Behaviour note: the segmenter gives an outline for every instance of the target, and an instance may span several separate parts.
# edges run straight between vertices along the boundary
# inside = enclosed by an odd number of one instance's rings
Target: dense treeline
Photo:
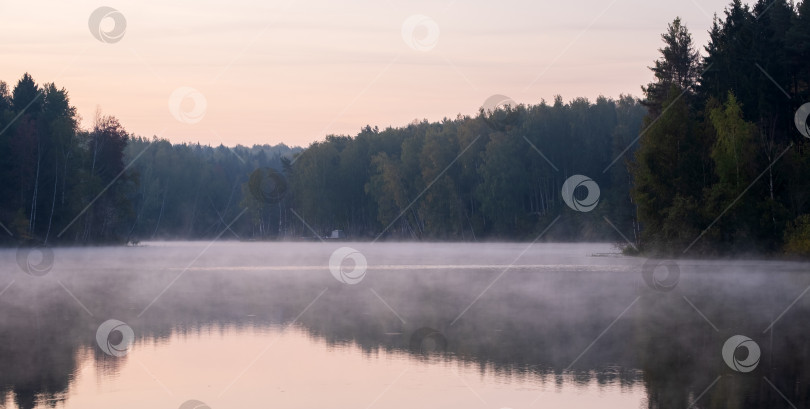
[[[664,32],[660,59],[651,67],[655,80],[643,88],[643,101],[631,97],[543,101],[535,105],[510,104],[438,122],[416,121],[402,128],[363,128],[356,136],[329,136],[303,150],[282,145],[227,148],[181,144],[129,135],[115,118],[98,114],[92,130],[81,130],[66,91],[51,84],[37,85],[27,73],[12,90],[0,81],[0,219],[3,241],[89,243],[188,238],[290,239],[325,235],[337,229],[356,239],[463,240],[511,239],[530,240],[544,232],[543,240],[627,240],[645,251],[718,253],[732,251],[783,251],[810,254],[810,143],[794,126],[794,114],[810,95],[810,0],[795,5],[785,0],[759,1],[751,7],[734,0],[712,27],[703,58],[679,18]],[[598,187],[598,205],[585,211],[570,205],[570,195],[581,201]],[[563,185],[574,175],[582,175],[592,187],[563,192]]]
[[[107,242],[117,240],[117,230],[132,210],[126,195],[132,184],[132,176],[124,171],[123,151],[130,137],[115,118],[98,114],[92,130],[79,130],[75,108],[70,105],[67,91],[52,84],[37,85],[30,75],[25,74],[11,91],[5,82],[0,81],[0,194],[0,237],[3,242],[32,240],[51,242],[58,240],[81,243]],[[93,200],[101,190],[106,193]]]
[[[287,170],[290,186],[289,205],[319,234],[340,228],[355,237],[387,237],[411,239],[478,240],[484,238],[533,239],[557,218],[562,216],[548,233],[548,238],[594,240],[621,239],[603,217],[630,234],[634,229],[634,212],[629,200],[630,181],[625,166],[607,167],[635,138],[646,110],[633,98],[628,96],[615,100],[600,98],[594,103],[580,98],[564,104],[560,96],[551,104],[505,106],[501,109],[482,111],[475,117],[462,117],[437,123],[415,122],[406,127],[381,130],[366,127],[355,137],[330,136],[306,149]],[[561,197],[564,180],[575,174],[587,175],[599,184],[602,194],[597,209],[589,213],[578,213],[567,207]]]
[[[327,234],[337,228],[356,238],[371,238],[383,233],[392,238],[477,240],[487,238],[530,239],[555,221],[548,237],[558,239],[604,239],[617,237],[603,216],[628,233],[635,231],[634,212],[629,201],[630,179],[623,165],[603,171],[633,139],[646,111],[634,98],[563,101],[558,97],[551,105],[513,106],[437,123],[416,122],[404,128],[374,129],[367,127],[354,137],[330,136],[303,151],[282,145],[227,148],[172,143],[162,139],[148,139],[128,134],[115,118],[99,115],[92,131],[81,130],[66,92],[49,83],[39,88],[27,73],[10,94],[3,83],[3,125],[9,127],[0,137],[4,158],[2,172],[4,194],[0,221],[10,230],[4,240],[70,244],[136,241],[147,239],[210,238],[220,236],[243,239],[290,238]],[[596,212],[577,214],[563,204],[560,186],[572,174],[591,175],[603,191]]]
[[[128,240],[159,239],[208,238],[215,237],[221,233],[227,238],[245,239],[278,235],[279,212],[243,212],[252,198],[245,186],[252,172],[265,168],[281,169],[282,158],[288,159],[301,150],[283,145],[255,145],[249,148],[240,145],[233,148],[222,146],[214,147],[197,144],[174,144],[164,139],[134,137],[125,149],[127,163],[132,163],[133,174],[139,175],[137,187],[130,197],[134,215],[129,224],[125,236]]]
[[[37,85],[30,75],[24,74],[13,89],[0,80],[0,230],[0,243],[17,244],[73,244],[118,243],[156,238],[191,238],[214,237],[240,213],[244,197],[241,186],[256,167],[281,167],[281,157],[300,151],[283,145],[228,148],[181,144],[173,145],[165,140],[140,138],[129,134],[114,117],[97,114],[92,130],[80,130],[75,107],[70,105],[67,91],[52,84]],[[251,218],[238,218],[228,230],[233,236],[252,235],[255,228]]]
[[[365,129],[354,138],[330,137],[309,147],[288,171],[293,193],[290,203],[318,233],[341,227],[359,236],[379,231],[398,237],[421,239],[531,238],[559,215],[570,215],[559,190],[568,176],[581,173],[594,179],[602,191],[602,199],[594,212],[564,218],[547,234],[549,239],[604,239],[618,235],[602,221],[605,217],[645,251],[719,253],[744,251],[810,253],[810,140],[801,137],[794,124],[794,112],[810,98],[810,4],[759,0],[751,7],[734,0],[721,18],[716,18],[702,59],[688,31],[677,18],[663,36],[662,57],[651,68],[656,79],[644,88],[643,104],[648,110],[642,126],[634,121],[641,111],[629,97],[614,101],[600,99],[594,105],[580,99],[564,105],[558,98],[553,105],[518,106],[438,123],[415,123],[403,129]],[[639,134],[639,144],[631,143]]]
[[[795,128],[794,115],[799,107],[810,100],[810,2],[806,0],[797,7],[785,0],[759,0],[752,8],[734,0],[726,10],[724,17],[715,19],[705,57],[700,57],[686,28],[676,19],[663,36],[665,44],[661,58],[652,68],[656,80],[644,88],[649,115],[645,120],[645,130],[631,167],[634,181],[633,195],[642,227],[641,246],[649,250],[665,250],[679,253],[691,250],[705,253],[786,250],[792,253],[810,253],[810,141]]]

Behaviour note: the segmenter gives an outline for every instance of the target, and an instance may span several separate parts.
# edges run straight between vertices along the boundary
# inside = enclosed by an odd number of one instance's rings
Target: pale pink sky
[[[363,126],[402,126],[416,119],[438,120],[458,114],[472,114],[493,94],[505,94],[520,103],[536,103],[560,93],[566,101],[576,97],[617,96],[622,93],[640,94],[640,85],[652,79],[647,68],[658,55],[661,33],[675,16],[681,16],[703,50],[713,12],[721,14],[728,0],[583,0],[577,1],[381,0],[185,1],[45,1],[15,2],[0,0],[0,78],[13,86],[24,72],[30,72],[38,83],[53,82],[67,89],[86,127],[90,126],[97,108],[118,118],[131,133],[147,136],[158,134],[175,142],[196,142],[226,145],[276,143],[305,146],[330,134],[355,134]],[[88,23],[92,12],[103,5],[117,10],[127,23],[121,41],[104,43],[92,35]],[[113,19],[101,20],[101,33],[114,28]],[[206,102],[195,109],[194,96]],[[176,102],[174,115],[170,110],[170,100]],[[430,18],[408,20],[416,14]],[[416,22],[410,31],[405,21]]]

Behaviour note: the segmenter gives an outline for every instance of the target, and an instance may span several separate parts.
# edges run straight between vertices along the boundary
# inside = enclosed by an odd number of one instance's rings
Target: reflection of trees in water
[[[810,407],[807,383],[810,377],[807,365],[810,360],[806,343],[810,334],[796,323],[805,322],[810,314],[806,306],[797,305],[787,313],[775,331],[774,337],[763,331],[791,300],[784,288],[790,288],[790,282],[779,289],[756,282],[767,277],[751,277],[750,286],[726,286],[727,292],[718,291],[720,283],[694,283],[688,290],[669,293],[646,292],[639,301],[643,314],[635,315],[633,344],[637,346],[649,408],[688,408],[700,397],[695,407],[718,408],[773,408],[791,406],[766,382],[771,381],[796,407]],[[721,354],[722,346],[728,338],[740,334],[746,334],[760,346],[762,353],[759,364],[752,373],[735,372],[724,363]],[[705,321],[684,299],[685,294],[712,323]],[[745,359],[745,352],[738,350],[738,358]]]
[[[416,360],[448,359],[506,377],[535,377],[543,382],[633,386],[642,382],[647,391],[649,408],[688,407],[718,376],[723,376],[699,401],[697,407],[759,408],[784,406],[784,400],[762,379],[765,375],[798,407],[810,407],[807,332],[792,323],[806,323],[808,308],[800,302],[777,325],[773,341],[761,332],[786,297],[753,286],[738,294],[718,293],[713,283],[689,286],[687,281],[672,293],[657,293],[632,285],[636,279],[617,274],[588,272],[531,274],[522,271],[492,287],[455,325],[449,325],[497,273],[492,271],[406,272],[370,275],[359,286],[342,286],[321,272],[295,272],[295,279],[284,273],[227,273],[195,272],[177,283],[139,319],[137,315],[174,275],[144,273],[107,275],[97,271],[62,281],[95,314],[92,318],[52,279],[21,281],[0,298],[3,317],[0,321],[0,389],[13,392],[17,406],[30,409],[38,402],[63,400],[81,361],[92,358],[101,376],[113,375],[125,359],[106,356],[94,345],[97,326],[110,317],[122,320],[134,329],[138,343],[198,332],[201,327],[243,328],[279,326],[289,323],[325,288],[329,289],[300,319],[297,325],[331,345],[352,343],[369,355],[382,351],[411,353]],[[723,362],[719,350],[727,337],[740,333],[751,335],[763,350],[759,368],[750,374],[733,373]],[[412,349],[412,334],[425,327],[437,330],[446,340],[446,352],[439,357]],[[565,370],[637,296],[639,300],[569,370]],[[719,327],[717,333],[681,297],[685,294]],[[402,323],[369,289],[373,288],[407,321]]]
[[[702,389],[711,384],[717,368],[700,368],[696,358],[697,348],[712,344],[713,339],[707,342],[706,336],[712,337],[713,330],[697,316],[692,318],[683,307],[689,308],[677,294],[650,292],[642,295],[638,307],[645,312],[635,317],[633,343],[637,345],[638,357],[648,397],[648,408],[686,408],[691,406],[691,399],[699,395]],[[702,357],[708,365],[716,362],[719,355],[719,350],[714,354],[709,353]]]
[[[37,402],[48,402],[52,405],[65,399],[67,389],[77,370],[77,362],[89,358],[86,348],[94,337],[97,324],[54,282],[27,282],[20,280],[3,296],[0,306],[4,314],[0,322],[0,362],[2,366],[0,373],[0,395],[4,400],[9,391],[13,393],[16,405],[21,408],[34,408]],[[115,373],[121,361],[105,360],[105,355],[96,349],[91,350],[101,374]],[[5,406],[7,402],[0,400],[0,405]]]

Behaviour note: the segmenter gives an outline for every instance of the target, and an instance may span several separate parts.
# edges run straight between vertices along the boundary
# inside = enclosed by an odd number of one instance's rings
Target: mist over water
[[[53,248],[53,267],[42,276],[23,273],[15,250],[0,250],[0,394],[4,408],[65,407],[176,407],[193,398],[214,408],[247,407],[433,407],[602,407],[784,407],[789,400],[798,407],[810,406],[807,335],[808,301],[799,297],[810,284],[807,263],[746,260],[677,260],[678,275],[668,276],[665,262],[652,270],[647,259],[620,256],[611,244],[441,243],[325,243],[154,242],[138,247]],[[758,346],[761,356],[750,372],[733,369],[723,357],[723,345],[734,335],[744,335]],[[362,275],[349,275],[362,263],[355,258],[337,266],[354,284],[339,281],[330,270],[330,257],[345,246],[360,254],[368,264]],[[113,330],[101,345],[97,336],[101,325],[112,318],[131,328],[135,339],[116,356],[110,354],[126,335]],[[745,362],[752,350],[733,348],[731,366]],[[31,254],[29,260],[39,264],[41,255]]]

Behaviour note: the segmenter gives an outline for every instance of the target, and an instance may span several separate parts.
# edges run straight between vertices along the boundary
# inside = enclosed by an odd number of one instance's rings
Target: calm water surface
[[[560,408],[810,408],[810,296],[802,296],[810,284],[810,263],[747,260],[680,260],[672,264],[619,256],[610,244],[474,244],[155,242],[132,248],[54,249],[52,268],[43,274],[26,274],[21,266],[41,264],[42,254],[36,251],[22,258],[15,249],[0,250],[0,405],[4,408],[202,408],[200,401],[211,408]],[[368,261],[364,276],[355,274],[357,258],[344,259],[342,283],[329,272],[330,255],[343,246],[355,249]],[[98,336],[100,326],[112,318],[126,325]],[[133,338],[128,348],[114,349],[124,340],[130,327]],[[733,338],[728,356],[722,354],[728,339]]]

